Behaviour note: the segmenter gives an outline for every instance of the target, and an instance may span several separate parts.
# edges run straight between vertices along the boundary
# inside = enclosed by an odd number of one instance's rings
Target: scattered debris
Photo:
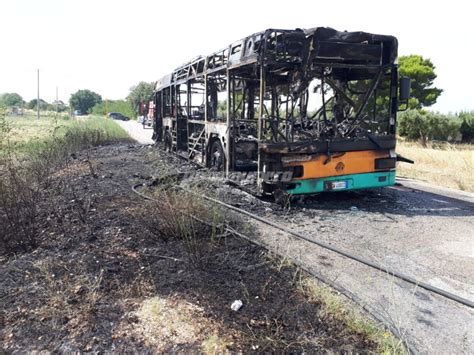
[[[240,300],[236,300],[232,303],[231,308],[234,311],[239,311],[242,307],[243,306],[243,302]]]

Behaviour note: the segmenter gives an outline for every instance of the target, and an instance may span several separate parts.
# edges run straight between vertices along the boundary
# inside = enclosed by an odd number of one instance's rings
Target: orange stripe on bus
[[[301,162],[290,162],[284,165],[289,166],[303,166],[304,171],[303,176],[297,179],[305,179],[318,178],[342,175],[364,173],[375,172],[375,159],[380,158],[385,158],[389,157],[389,151],[351,151],[353,152],[338,153],[334,153],[330,159],[327,155],[323,154],[312,157],[311,160]]]

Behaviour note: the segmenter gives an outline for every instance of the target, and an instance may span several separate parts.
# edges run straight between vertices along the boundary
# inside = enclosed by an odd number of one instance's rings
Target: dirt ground
[[[294,267],[253,244],[228,234],[218,234],[212,244],[207,244],[206,254],[197,261],[189,255],[183,240],[157,238],[143,222],[152,212],[147,202],[132,192],[131,185],[147,181],[177,164],[176,158],[158,154],[156,148],[136,145],[117,145],[96,148],[74,155],[66,166],[55,174],[54,183],[45,191],[40,214],[38,247],[26,253],[0,257],[0,340],[3,350],[8,352],[51,351],[190,351],[218,352],[227,351],[264,351],[313,352],[322,350],[368,352],[376,350],[377,344],[368,336],[356,330],[323,308],[319,302],[303,291],[302,281],[308,277]],[[230,310],[234,300],[241,300],[244,306],[238,311]],[[205,240],[212,231],[202,229],[200,237]]]

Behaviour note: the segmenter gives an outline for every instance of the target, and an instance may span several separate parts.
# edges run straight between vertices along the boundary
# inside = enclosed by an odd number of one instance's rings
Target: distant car
[[[82,112],[79,110],[75,110],[73,113],[74,116],[78,116],[82,115]]]
[[[108,117],[115,120],[129,121],[130,119],[130,118],[120,113],[114,112],[110,112],[109,114],[108,112]]]

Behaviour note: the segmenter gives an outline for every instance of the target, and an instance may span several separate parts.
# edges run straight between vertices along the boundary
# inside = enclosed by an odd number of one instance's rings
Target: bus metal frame
[[[260,193],[271,194],[283,193],[300,194],[385,186],[395,184],[395,130],[398,101],[397,41],[395,37],[359,32],[341,32],[328,28],[320,28],[287,30],[271,29],[251,35],[205,57],[200,56],[182,65],[156,82],[154,98],[155,109],[154,136],[157,142],[164,141],[166,148],[202,165],[225,171],[226,177],[235,171],[251,171],[256,173],[256,187]],[[310,114],[307,100],[318,90],[322,102],[317,110]],[[357,85],[364,87],[361,92],[356,92]],[[312,82],[320,83],[309,90]]]

